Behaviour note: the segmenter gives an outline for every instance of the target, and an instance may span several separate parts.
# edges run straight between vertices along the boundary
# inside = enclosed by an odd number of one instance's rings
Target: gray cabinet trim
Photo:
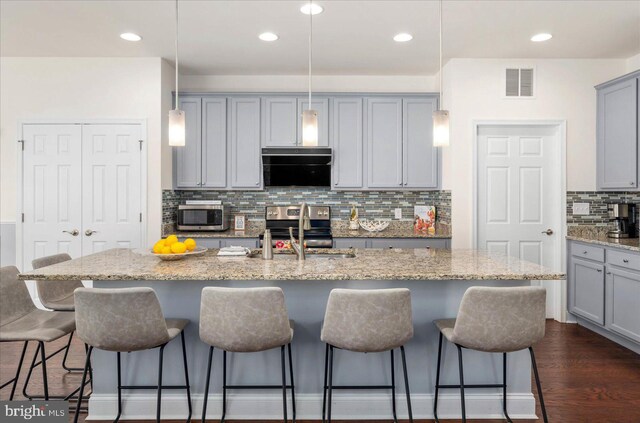
[[[606,328],[635,341],[640,343],[640,273],[607,267],[606,292]]]
[[[439,184],[439,170],[440,148],[433,148],[433,121],[431,117],[437,106],[437,100],[433,98],[420,99],[412,98],[403,100],[403,188],[437,188]]]
[[[587,260],[580,259],[573,257],[570,263],[570,278],[569,283],[572,291],[570,306],[570,311],[575,314],[579,315],[601,325],[604,325],[604,308],[605,284],[604,265],[595,263]]]
[[[260,151],[260,98],[254,97],[230,99],[229,138],[231,153],[230,158],[231,188],[252,189],[262,189],[262,169]]]
[[[403,187],[402,176],[402,98],[392,97],[388,98],[365,98],[366,111],[365,115],[367,148],[367,188],[399,188]]]
[[[364,168],[363,133],[362,98],[334,98],[332,102],[332,141],[333,157],[332,172],[333,176],[332,187],[336,189],[355,189],[363,187]]]
[[[267,147],[285,147],[298,145],[298,127],[296,123],[298,119],[297,108],[297,97],[270,97],[262,98],[262,107],[263,145]]]
[[[203,98],[202,103],[202,156],[201,187],[208,188],[225,188],[227,185],[227,109],[226,98]]]

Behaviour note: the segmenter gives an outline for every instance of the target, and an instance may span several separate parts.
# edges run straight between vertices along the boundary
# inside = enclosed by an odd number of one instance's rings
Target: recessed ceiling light
[[[399,33],[393,37],[394,41],[399,42],[405,42],[409,41],[413,39],[413,37],[411,34],[405,33]]]
[[[308,15],[310,14],[315,15],[322,13],[324,9],[319,5],[315,3],[307,3],[300,8],[301,13]]]
[[[120,37],[125,40],[130,41],[139,41],[143,38],[142,37],[134,33],[126,32],[128,33],[124,33],[120,34]]]
[[[278,40],[278,38],[279,38],[277,34],[270,32],[267,32],[263,33],[258,36],[260,40],[269,42]]]
[[[536,42],[541,42],[546,41],[552,38],[552,35],[548,33],[540,33],[531,37],[531,41]]]

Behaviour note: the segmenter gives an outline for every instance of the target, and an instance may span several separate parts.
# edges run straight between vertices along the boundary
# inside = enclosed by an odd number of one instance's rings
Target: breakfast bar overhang
[[[311,252],[303,263],[290,254],[275,254],[274,260],[262,260],[258,253],[253,257],[216,257],[217,250],[210,250],[202,257],[167,263],[142,252],[125,249],[114,249],[51,266],[21,275],[24,280],[91,280],[95,288],[152,287],[158,295],[165,317],[189,319],[191,323],[186,329],[188,363],[195,419],[200,417],[206,373],[208,346],[199,340],[198,331],[201,290],[208,286],[243,287],[279,286],[283,289],[290,318],[296,322],[292,345],[298,419],[318,419],[321,415],[325,346],[320,340],[320,331],[329,294],[333,288],[376,289],[405,287],[411,290],[414,330],[414,338],[405,346],[414,418],[432,418],[438,338],[434,320],[456,316],[464,291],[471,286],[527,286],[542,280],[564,280],[566,275],[529,262],[476,250],[402,249],[332,250],[323,254]],[[333,382],[338,385],[389,385],[391,371],[388,357],[382,353],[362,354],[338,350]],[[92,357],[94,384],[89,406],[89,420],[110,420],[115,416],[117,407],[115,353],[95,350]],[[228,354],[227,375],[229,384],[278,384],[280,379],[280,350],[252,354]],[[333,418],[360,420],[391,416],[391,392],[376,390],[341,390],[333,395]],[[508,355],[508,407],[511,418],[535,418],[535,400],[532,394],[530,356],[525,350]],[[282,394],[271,389],[228,394],[227,418],[276,420],[282,418]],[[497,384],[502,382],[502,355],[465,351],[465,383]],[[122,355],[123,385],[152,385],[156,383],[157,355],[153,350]],[[502,418],[502,392],[498,389],[477,389],[465,393],[468,418]],[[156,392],[151,391],[124,391],[122,419],[151,419],[155,418]],[[215,351],[207,412],[208,418],[215,419],[221,416],[221,387],[222,351]],[[171,342],[165,349],[164,383],[178,385],[183,383],[180,342]],[[162,415],[164,419],[184,419],[187,414],[186,395],[181,391],[163,392]],[[456,348],[445,344],[440,383],[454,384],[459,381]],[[452,388],[439,394],[439,418],[460,417],[460,394]],[[398,400],[398,418],[407,418],[406,402]],[[402,383],[398,383],[397,396],[403,395]],[[396,360],[396,375],[401,375],[402,369]]]

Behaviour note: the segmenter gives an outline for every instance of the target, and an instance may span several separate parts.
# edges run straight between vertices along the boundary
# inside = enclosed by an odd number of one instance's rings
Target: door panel
[[[49,255],[66,252],[75,258],[82,255],[82,238],[79,234],[82,228],[82,178],[81,167],[82,157],[81,153],[82,131],[80,125],[23,125],[24,148],[23,161],[23,207],[24,217],[22,247],[22,263],[18,264],[23,271],[31,270],[31,263],[33,259]],[[63,232],[77,230],[78,236]]]
[[[436,107],[436,99],[403,99],[403,187],[408,188],[438,188],[438,149],[433,146],[433,121],[431,117]]]
[[[312,98],[312,108],[318,112],[318,145],[324,147],[329,147],[329,100],[325,98]],[[298,105],[296,118],[298,135],[298,144],[302,146],[302,112],[308,109],[308,98],[298,99]]]
[[[576,258],[572,258],[570,262],[570,281],[572,296],[569,310],[573,313],[590,320],[597,324],[604,325],[605,291],[604,265],[599,264]]]
[[[606,292],[607,308],[606,306],[607,313],[606,326],[613,331],[640,343],[640,273],[621,270],[609,266],[607,270]]]
[[[302,132],[297,132],[297,123],[298,119],[297,110],[297,98],[293,97],[272,97],[263,99],[264,133],[263,137],[265,146],[269,147],[288,146],[293,146],[298,144],[298,139],[297,134]]]
[[[402,186],[402,98],[367,98],[366,102],[367,112],[367,130],[366,134],[367,144],[367,184],[369,188],[398,188]]]
[[[261,189],[262,173],[260,143],[260,98],[230,98],[230,133],[231,163],[230,167],[232,188]]]
[[[201,186],[209,188],[225,188],[227,179],[227,161],[226,98],[204,98],[202,101],[203,121],[202,130],[202,177]]]
[[[185,114],[185,126],[186,130],[184,147],[175,147],[174,152],[176,159],[176,188],[189,188],[200,187],[202,179],[202,131],[201,120],[202,102],[201,98],[194,98],[186,97],[179,100],[181,109]]]
[[[125,125],[83,125],[82,184],[83,222],[81,234],[83,255],[90,254],[112,248],[141,248],[141,191],[140,182],[141,160],[140,140],[142,135],[140,125],[135,124]]]
[[[333,118],[332,122],[333,176],[333,187],[338,188],[363,188],[363,147],[362,124],[362,98],[334,98],[332,105]]]

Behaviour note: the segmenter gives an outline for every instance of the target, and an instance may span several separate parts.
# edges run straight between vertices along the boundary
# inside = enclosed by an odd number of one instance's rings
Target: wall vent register
[[[534,85],[533,87],[534,72],[534,68],[507,68],[505,71],[505,95],[508,97],[533,97]]]

